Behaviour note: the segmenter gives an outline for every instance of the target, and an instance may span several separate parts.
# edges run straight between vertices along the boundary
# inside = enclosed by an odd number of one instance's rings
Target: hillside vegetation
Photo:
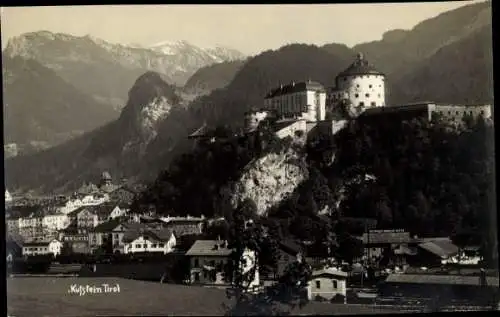
[[[443,122],[429,123],[423,120],[415,119],[411,121],[395,121],[353,122],[337,135],[314,144],[306,149],[308,159],[309,177],[286,199],[279,205],[268,210],[268,216],[283,224],[281,230],[302,239],[314,239],[318,212],[327,206],[332,212],[333,221],[342,217],[369,218],[377,219],[378,228],[404,228],[420,236],[440,236],[466,231],[483,232],[483,242],[490,241],[488,230],[493,211],[494,183],[493,127],[481,120],[477,123],[469,122],[469,128],[462,131],[452,128]],[[254,157],[265,155],[270,150],[259,151],[252,139],[243,138],[217,142],[207,148],[199,148],[179,158],[168,171],[162,173],[136,204],[156,206],[158,212],[166,214],[220,216],[228,216],[233,209],[229,203],[233,194],[226,185],[240,176],[243,167]],[[274,140],[273,148],[278,147],[278,154],[291,145],[285,141]],[[329,165],[321,153],[334,153],[335,161]],[[351,181],[361,175],[370,175],[370,181]]]

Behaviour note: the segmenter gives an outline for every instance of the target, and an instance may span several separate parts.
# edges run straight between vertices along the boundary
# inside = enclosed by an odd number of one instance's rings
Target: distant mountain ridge
[[[162,74],[167,82],[181,87],[190,76],[196,72],[199,68],[220,62],[243,58],[243,54],[235,50],[221,47],[205,50],[183,41],[173,45],[164,44],[153,48],[140,48],[111,43],[89,35],[79,37],[66,34],[42,31],[23,34],[10,39],[3,53],[10,57],[18,56],[36,60],[43,65],[54,70],[58,75],[84,92],[99,100],[104,100],[120,109],[125,103],[128,90],[139,76],[148,71],[154,71]]]

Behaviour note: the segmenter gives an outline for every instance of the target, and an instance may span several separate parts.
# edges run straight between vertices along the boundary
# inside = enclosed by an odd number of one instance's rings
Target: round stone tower
[[[385,75],[374,68],[364,57],[362,53],[359,53],[355,61],[345,70],[336,77],[336,90],[343,92],[353,107],[363,110],[376,107],[383,107],[386,105],[385,98]]]

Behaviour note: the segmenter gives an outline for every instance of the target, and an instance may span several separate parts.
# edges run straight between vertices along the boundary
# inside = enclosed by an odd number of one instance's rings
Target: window
[[[336,280],[333,280],[333,287],[336,289],[338,287],[337,282]]]
[[[135,248],[140,249],[141,247],[141,245],[140,244],[136,244],[135,247]]]
[[[146,248],[147,248],[147,244],[143,244],[143,247]]]
[[[316,288],[319,289],[321,288],[321,284],[319,280],[316,280]]]
[[[482,110],[480,111],[481,115],[484,115],[484,110]]]
[[[161,242],[159,245],[160,248],[163,248],[164,246],[163,242],[162,244]]]
[[[364,107],[364,102],[360,102],[359,105],[359,107]]]
[[[369,88],[372,88],[372,85],[370,83]]]
[[[356,86],[358,89],[360,87],[358,83]]]
[[[372,107],[376,107],[376,103],[372,101],[371,104]]]
[[[370,96],[369,93],[366,93],[365,96],[368,97]]]
[[[157,244],[152,244],[151,246],[152,248],[156,248],[157,246]]]
[[[355,96],[357,99],[359,96],[359,94],[356,93]]]
[[[194,261],[194,266],[197,267],[199,266],[199,259],[195,258]]]
[[[459,111],[456,111],[456,115],[459,115]]]

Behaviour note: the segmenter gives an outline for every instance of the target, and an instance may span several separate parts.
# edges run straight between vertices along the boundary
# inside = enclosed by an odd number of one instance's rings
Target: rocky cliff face
[[[261,158],[255,160],[249,163],[240,179],[234,185],[232,203],[235,207],[242,201],[248,198],[252,199],[257,205],[257,211],[259,215],[263,215],[271,207],[279,203],[295,190],[300,183],[308,178],[308,171],[306,162],[304,157],[291,148],[282,154],[269,154]]]

